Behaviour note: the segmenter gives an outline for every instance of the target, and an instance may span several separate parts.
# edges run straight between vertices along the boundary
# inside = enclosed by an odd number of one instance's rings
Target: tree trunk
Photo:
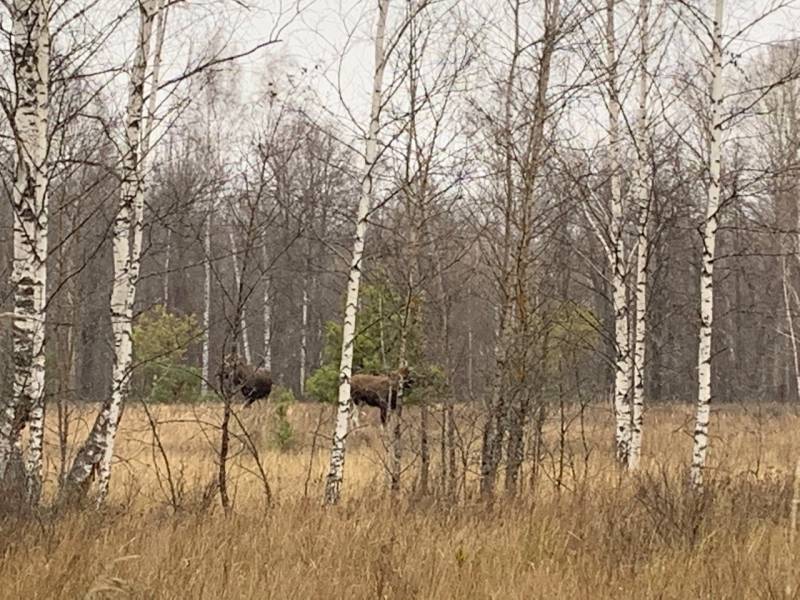
[[[609,118],[608,147],[610,176],[611,202],[610,248],[612,253],[612,292],[615,327],[615,370],[614,393],[616,456],[620,465],[627,465],[629,458],[631,438],[631,410],[629,398],[629,392],[631,388],[631,356],[630,349],[626,282],[625,247],[623,234],[624,216],[619,159],[620,149],[619,121],[620,107],[618,86],[615,26],[615,0],[607,0],[606,38]]]
[[[516,306],[515,311],[515,335],[523,344],[522,349],[514,352],[516,365],[511,368],[516,374],[517,383],[515,396],[509,399],[506,406],[508,434],[505,491],[511,494],[515,494],[524,457],[524,432],[530,411],[532,382],[536,380],[535,374],[531,375],[533,367],[530,363],[533,355],[533,347],[530,306],[536,306],[537,302],[529,288],[531,257],[533,250],[535,193],[545,141],[544,131],[549,112],[547,96],[552,59],[555,52],[560,16],[560,0],[552,0],[544,5],[545,29],[537,79],[536,96],[524,162],[521,169],[522,181],[520,234],[515,257]]]
[[[703,234],[703,248],[700,281],[700,328],[698,358],[698,386],[697,409],[690,474],[691,485],[697,490],[703,487],[703,471],[705,466],[709,442],[708,432],[712,394],[711,383],[712,338],[713,328],[713,277],[716,237],[719,217],[722,128],[723,117],[722,110],[723,85],[722,72],[722,25],[724,0],[714,0],[714,10],[712,52],[710,57],[712,73],[711,92],[711,111],[709,161],[709,183],[705,222]]]
[[[203,261],[204,269],[204,287],[203,310],[201,382],[201,395],[205,395],[208,391],[209,379],[209,362],[211,295],[211,254],[212,250],[211,241],[211,222],[212,210],[209,209],[208,213],[205,218],[204,229],[204,257]]]
[[[786,255],[781,259],[782,271],[782,287],[784,303],[792,356],[796,389],[800,392],[800,356],[798,352],[797,333],[794,321],[792,309],[792,295],[797,301],[797,292],[791,285],[790,279],[791,275],[787,263]],[[787,247],[786,252],[789,251]],[[790,296],[790,289],[792,293]]]
[[[301,317],[300,362],[299,390],[301,398],[304,395],[307,365],[308,344],[309,285],[308,264],[306,266],[307,271],[303,281]]]
[[[145,82],[154,20],[159,10],[159,2],[148,0],[139,4],[139,21],[138,40],[131,76],[126,117],[126,150],[122,162],[120,201],[113,228],[112,250],[114,275],[110,306],[114,350],[111,397],[100,410],[87,439],[74,460],[65,485],[67,493],[86,489],[90,475],[97,469],[98,475],[97,503],[102,504],[108,492],[115,439],[124,403],[127,399],[132,361],[132,314],[139,271],[142,240],[144,204],[144,157],[149,148],[149,135],[153,127],[147,123],[142,136]],[[158,82],[154,80],[151,84],[152,94],[156,93]],[[154,57],[154,64],[161,58]]]
[[[473,373],[474,369],[473,342],[473,334],[472,325],[471,322],[468,326],[467,355],[467,386],[468,396],[470,400],[474,400],[474,384]]]
[[[231,509],[227,485],[227,465],[229,449],[230,435],[230,418],[232,413],[231,400],[227,392],[222,391],[224,406],[223,417],[220,429],[220,444],[218,468],[218,489],[220,496],[220,503],[226,513]],[[220,389],[222,389],[224,384],[220,380]]]
[[[513,283],[512,274],[509,268],[512,236],[514,199],[513,162],[515,153],[512,126],[513,96],[517,73],[517,64],[521,53],[520,42],[520,1],[514,3],[514,19],[513,50],[507,78],[505,82],[504,114],[502,138],[504,158],[504,180],[505,190],[503,236],[500,265],[499,306],[497,314],[497,325],[495,339],[495,361],[493,379],[486,420],[483,430],[480,472],[480,492],[484,497],[493,494],[503,441],[505,419],[504,380],[510,331],[508,324],[513,306],[512,289]]]
[[[12,55],[17,101],[13,116],[15,139],[15,175],[12,197],[14,215],[13,230],[13,264],[11,281],[14,292],[14,303],[12,332],[14,363],[13,393],[0,411],[0,482],[4,479],[7,467],[20,443],[20,432],[27,422],[29,429],[29,443],[26,472],[28,503],[37,504],[41,490],[44,413],[45,349],[45,310],[48,215],[47,188],[48,183],[47,140],[49,113],[48,85],[50,60],[49,0],[16,0],[12,7]]]
[[[151,136],[155,121],[155,115],[157,107],[157,83],[159,79],[163,46],[166,28],[169,5],[165,0],[159,0],[165,4],[160,11],[156,31],[154,57],[151,75],[151,89],[148,96],[147,117],[142,148],[142,156],[145,160],[149,153]],[[169,288],[172,236],[172,231],[168,226],[166,243],[163,280],[163,294],[162,302],[166,311],[169,307]]]
[[[425,214],[420,218],[424,224],[426,234],[432,249],[432,255],[436,280],[437,303],[439,307],[441,356],[445,372],[446,389],[442,411],[441,455],[442,491],[447,497],[454,498],[457,484],[455,434],[456,429],[454,410],[455,399],[453,387],[453,367],[450,328],[450,303],[447,293],[444,272],[444,267],[439,247],[431,231]],[[470,358],[468,376],[471,377],[471,360]],[[468,337],[471,343],[471,328]],[[427,418],[427,407],[425,407],[425,415]],[[427,446],[427,433],[425,440]],[[423,456],[427,457],[427,451]]]
[[[639,102],[636,126],[636,160],[633,187],[638,207],[638,223],[635,304],[635,351],[634,349],[632,420],[630,454],[628,462],[629,469],[636,470],[639,465],[642,447],[645,370],[647,299],[647,267],[649,251],[648,223],[649,219],[649,187],[647,181],[647,114],[648,78],[647,65],[649,54],[648,24],[650,0],[640,0],[639,13],[640,42],[639,57]]]
[[[402,429],[401,425],[404,391],[404,379],[401,375],[398,382],[398,388],[396,394],[396,410],[391,411],[390,398],[386,398],[389,408],[391,436],[390,453],[390,487],[392,492],[398,492],[400,488],[402,449]],[[398,363],[401,370],[407,367],[408,333],[413,324],[413,307],[415,279],[413,272],[416,260],[409,261],[411,272],[408,283],[408,288],[400,334]],[[416,245],[415,234],[413,230],[409,232],[409,242],[412,252],[416,252]]]
[[[132,76],[127,121],[127,153],[123,163],[120,209],[114,225],[113,251],[115,277],[111,300],[111,317],[115,351],[112,375],[112,397],[107,425],[107,434],[98,470],[98,504],[103,502],[108,493],[116,432],[119,424],[123,405],[127,399],[132,365],[132,315],[140,266],[143,226],[145,175],[144,163],[150,150],[150,137],[154,121],[148,119],[140,142],[142,123],[146,71],[154,21],[161,8],[161,1],[151,0],[140,3],[140,37]],[[154,57],[151,85],[151,99],[158,93],[158,67],[161,57],[157,53]],[[162,51],[165,28],[159,25],[158,30],[162,39],[156,40],[156,52]],[[165,18],[162,11],[161,23]],[[131,227],[133,236],[129,238]]]
[[[521,389],[516,392],[519,397],[514,405],[509,406],[508,435],[506,450],[507,459],[504,484],[506,493],[510,496],[516,495],[520,476],[520,472],[524,458],[524,430],[527,417],[529,398],[526,397],[528,393],[526,389]]]
[[[427,402],[423,402],[420,407],[420,466],[418,492],[424,496],[429,493],[430,461],[430,451],[428,435],[429,421],[429,410]]]
[[[250,350],[248,331],[246,323],[246,309],[243,305],[240,312],[240,325],[242,350],[246,364],[252,364],[252,356]],[[233,231],[229,229],[229,239],[231,246],[231,255],[236,289],[241,290],[243,285],[242,280],[242,273],[240,272],[238,258],[238,251]]]
[[[171,230],[167,228],[167,235],[165,253],[164,267],[163,280],[162,301],[165,310],[168,310],[169,306],[169,276],[171,252]]]
[[[507,351],[506,346],[510,334],[507,323],[509,319],[512,307],[510,296],[503,303],[500,312],[495,344],[495,370],[487,420],[483,432],[480,477],[480,491],[482,496],[489,496],[493,494],[497,475],[497,470],[500,464],[502,446],[505,433],[505,416],[506,412],[504,392],[504,378],[506,370]]]
[[[270,296],[271,278],[268,273],[264,281],[263,304],[263,325],[264,329],[263,336],[263,349],[262,362],[265,369],[271,370],[271,364],[272,360],[271,351],[271,300]],[[265,245],[263,249],[264,268],[268,269],[269,265],[266,247]]]
[[[358,297],[367,221],[373,198],[373,170],[378,154],[377,136],[379,128],[383,91],[383,77],[386,61],[384,43],[389,0],[379,0],[375,37],[374,56],[374,71],[369,125],[365,142],[365,164],[359,202],[351,263],[349,272],[343,330],[342,350],[339,376],[340,380],[335,431],[333,437],[329,471],[326,482],[324,501],[328,505],[337,503],[340,496],[344,471],[345,453],[345,442],[348,430],[351,399],[350,390]]]
[[[74,399],[76,380],[76,346],[75,335],[80,317],[80,313],[76,299],[76,282],[74,278],[67,280],[74,268],[71,246],[63,243],[57,249],[58,263],[58,276],[60,281],[66,281],[63,288],[64,298],[63,312],[59,313],[59,324],[55,331],[56,354],[60,359],[56,366],[56,383],[57,430],[59,453],[58,485],[63,485],[67,475],[68,463],[70,416],[70,401]],[[59,209],[57,239],[64,239],[68,231],[76,231],[77,211],[68,210],[66,203]],[[74,243],[76,248],[80,244],[79,236],[76,232]],[[65,229],[64,219],[68,219],[68,225]]]

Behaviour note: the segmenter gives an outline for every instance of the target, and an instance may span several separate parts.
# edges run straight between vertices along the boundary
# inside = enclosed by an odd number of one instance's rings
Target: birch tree
[[[339,500],[344,473],[345,447],[351,409],[350,393],[357,309],[366,231],[374,192],[374,169],[378,155],[378,136],[383,95],[383,82],[386,63],[385,39],[389,0],[379,0],[374,39],[374,68],[372,82],[369,123],[366,135],[363,172],[357,212],[356,223],[348,280],[342,335],[342,349],[339,373],[339,386],[335,429],[333,436],[329,470],[326,481],[324,502],[329,505],[336,504]]]
[[[637,206],[637,241],[634,336],[633,375],[632,421],[630,449],[628,467],[635,471],[639,465],[642,447],[646,337],[647,299],[647,267],[649,252],[649,239],[648,230],[650,195],[647,174],[647,131],[649,78],[648,73],[649,41],[649,20],[650,0],[640,0],[638,15],[639,37],[638,66],[638,107],[635,126],[635,161],[632,187]]]
[[[713,0],[713,11],[711,49],[709,58],[711,75],[710,96],[710,135],[708,161],[708,176],[707,203],[702,238],[702,257],[700,277],[700,326],[698,356],[698,386],[697,405],[690,473],[690,480],[693,487],[699,490],[703,485],[703,476],[709,444],[708,430],[710,418],[710,405],[712,397],[711,378],[712,343],[714,308],[713,280],[716,239],[719,219],[720,193],[721,154],[723,119],[722,107],[723,93],[723,68],[722,23],[725,0]]]
[[[800,207],[797,200],[797,179],[793,172],[800,156],[800,86],[796,80],[767,95],[763,102],[763,111],[767,115],[764,129],[759,128],[755,138],[761,141],[757,151],[767,158],[767,166],[774,179],[774,230],[779,237],[778,244],[782,293],[791,363],[794,374],[794,388],[800,398],[800,349],[798,345],[798,327],[796,321],[796,311],[800,301],[796,284],[798,267],[800,263]],[[768,78],[780,77],[782,71],[791,71],[798,58],[799,48],[796,42],[787,47],[771,49],[766,56],[763,66]],[[787,227],[787,223],[795,223],[795,228]]]
[[[125,122],[125,153],[122,159],[120,197],[119,204],[113,227],[112,248],[114,275],[110,305],[114,353],[111,394],[100,410],[87,440],[76,457],[67,479],[67,487],[71,490],[83,488],[92,472],[97,468],[98,474],[97,502],[102,503],[107,495],[116,435],[123,404],[127,398],[132,360],[132,314],[139,271],[142,240],[145,184],[143,164],[149,145],[150,125],[143,127],[146,76],[155,19],[160,9],[160,0],[143,0],[139,5],[139,22],[137,43],[131,72]],[[150,94],[157,94],[158,82],[152,79]],[[161,48],[164,41],[156,41],[156,47]],[[164,28],[159,28],[159,35],[164,36]],[[155,56],[154,65],[158,64],[160,57]]]
[[[609,123],[608,132],[609,179],[611,198],[610,249],[609,261],[612,272],[611,281],[614,318],[615,375],[614,382],[614,397],[616,456],[619,464],[628,465],[631,441],[631,409],[629,395],[631,388],[631,357],[629,337],[629,320],[627,297],[627,272],[624,230],[625,218],[621,185],[620,144],[619,122],[620,116],[620,106],[615,21],[615,0],[606,0],[606,53],[608,112]]]
[[[306,373],[308,360],[308,340],[309,318],[310,290],[312,277],[310,273],[311,263],[308,249],[306,249],[307,256],[304,261],[304,273],[302,287],[301,314],[300,332],[299,365],[299,390],[301,398],[304,394],[305,390]]]
[[[264,278],[263,287],[263,296],[262,300],[263,304],[262,310],[263,326],[263,350],[262,361],[264,368],[271,371],[272,365],[271,336],[272,332],[271,288],[272,280],[268,272]],[[270,264],[266,245],[262,246],[263,262],[263,270],[268,270]]]
[[[4,479],[13,454],[19,451],[21,430],[27,422],[30,437],[27,461],[27,492],[30,503],[37,503],[41,490],[42,455],[44,424],[45,322],[46,269],[48,221],[47,190],[48,183],[47,148],[48,143],[50,44],[49,22],[51,6],[49,0],[17,0],[11,4],[12,22],[12,56],[16,93],[13,117],[15,149],[14,156],[15,170],[12,194],[13,214],[13,265],[11,281],[14,292],[12,332],[14,360],[13,395],[4,401],[0,415],[0,482]]]
[[[205,395],[208,391],[209,378],[210,338],[211,312],[211,258],[212,246],[211,229],[212,207],[210,206],[204,218],[203,227],[203,268],[204,272],[203,293],[203,308],[201,374],[201,394]]]
[[[252,364],[252,357],[250,347],[248,331],[246,319],[246,303],[247,297],[245,297],[244,304],[239,312],[240,323],[239,324],[239,330],[241,334],[241,347],[245,361],[249,364]],[[228,232],[231,251],[231,259],[233,268],[234,282],[234,289],[240,290],[244,284],[242,280],[243,275],[239,266],[239,253],[232,227]]]

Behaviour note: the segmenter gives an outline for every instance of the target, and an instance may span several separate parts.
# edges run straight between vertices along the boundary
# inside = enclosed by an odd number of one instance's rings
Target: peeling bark
[[[49,69],[50,63],[49,0],[16,0],[11,7],[12,19],[12,48],[13,72],[16,85],[16,103],[13,117],[15,138],[15,170],[12,200],[14,217],[13,228],[13,263],[11,281],[14,292],[12,335],[14,359],[13,394],[0,406],[0,481],[6,482],[7,469],[11,463],[21,465],[21,430],[27,423],[29,430],[29,444],[25,470],[27,502],[37,504],[41,491],[44,410],[46,269],[48,218],[47,186],[48,182],[47,150]]]

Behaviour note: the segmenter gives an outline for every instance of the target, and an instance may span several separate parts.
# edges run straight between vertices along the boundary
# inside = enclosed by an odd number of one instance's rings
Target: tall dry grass
[[[644,468],[639,476],[621,476],[611,463],[610,417],[599,407],[548,419],[543,458],[534,480],[530,461],[524,476],[525,486],[515,499],[499,495],[491,505],[474,496],[474,472],[479,448],[475,417],[465,409],[460,416],[461,452],[470,472],[455,504],[438,494],[437,464],[433,464],[433,494],[422,499],[415,488],[418,465],[415,413],[407,414],[404,492],[389,497],[383,466],[383,441],[375,420],[350,438],[344,501],[340,506],[325,510],[320,503],[331,423],[319,407],[294,406],[289,417],[295,432],[294,449],[278,450],[272,435],[274,414],[267,406],[239,413],[266,467],[273,498],[270,506],[246,439],[236,438],[231,465],[232,514],[224,514],[213,491],[219,406],[154,408],[160,448],[141,409],[133,407],[125,414],[109,507],[101,513],[89,510],[2,521],[0,528],[0,595],[4,598],[579,598],[768,598],[794,595],[800,576],[795,570],[796,549],[789,546],[788,519],[793,469],[800,436],[800,417],[781,406],[717,409],[713,426],[711,483],[703,495],[688,494],[684,484],[690,441],[691,411],[686,407],[659,408],[648,412]],[[431,451],[438,457],[439,441],[432,430]],[[310,453],[316,429],[318,452]],[[50,463],[51,485],[58,466]]]

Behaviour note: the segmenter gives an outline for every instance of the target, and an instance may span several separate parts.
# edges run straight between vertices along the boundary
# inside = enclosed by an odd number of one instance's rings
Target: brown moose
[[[221,367],[224,384],[232,384],[234,393],[239,390],[245,398],[244,407],[250,406],[256,400],[269,397],[272,387],[272,378],[269,370],[262,368],[257,368],[244,362],[237,354],[229,354],[225,358]]]
[[[388,419],[388,410],[397,410],[397,394],[401,381],[404,391],[408,390],[414,383],[413,377],[406,366],[397,371],[386,374],[375,375],[362,373],[356,374],[351,376],[351,397],[354,407],[352,418],[355,426],[359,425],[358,408],[363,405],[379,408],[381,424],[385,426]]]

